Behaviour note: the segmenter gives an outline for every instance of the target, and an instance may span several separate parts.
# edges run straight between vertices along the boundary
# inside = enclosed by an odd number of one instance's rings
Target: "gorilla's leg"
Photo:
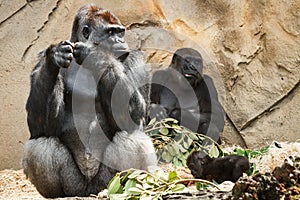
[[[145,170],[149,169],[148,167],[157,165],[157,159],[153,145],[153,144],[149,136],[141,131],[137,130],[130,134],[125,131],[117,132],[113,139],[112,143],[108,146],[104,154],[104,159],[103,163],[108,166],[114,169],[121,171],[126,169],[133,168]]]
[[[58,138],[49,138],[41,137],[37,139],[32,139],[26,142],[25,144],[23,161],[22,162],[23,168],[26,175],[36,187],[39,192],[45,197],[52,198],[56,197],[71,196],[85,196],[86,183],[83,176],[74,162],[73,158],[68,149],[62,144]]]

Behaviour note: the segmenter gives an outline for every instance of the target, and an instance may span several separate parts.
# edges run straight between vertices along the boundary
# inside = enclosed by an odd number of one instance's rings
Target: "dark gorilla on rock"
[[[212,138],[213,140],[218,141],[224,126],[224,119],[225,113],[218,99],[218,95],[212,79],[207,75],[203,75],[203,62],[201,54],[193,48],[180,48],[174,54],[170,65],[167,69],[157,71],[153,74],[151,88],[151,94],[150,119],[155,117],[159,120],[169,117],[178,120],[181,125],[186,127],[195,132],[205,134]]]
[[[134,168],[147,170],[149,166],[158,165],[152,141],[144,132],[145,123],[149,93],[149,77],[147,67],[144,61],[143,53],[138,51],[129,51],[127,44],[124,39],[125,29],[116,16],[109,11],[90,3],[80,8],[74,20],[71,41],[64,41],[55,45],[50,45],[47,49],[40,53],[39,61],[33,70],[31,76],[31,88],[26,107],[28,115],[27,119],[30,132],[30,138],[25,144],[22,164],[26,175],[44,197],[85,196],[96,194],[105,188],[117,171]]]

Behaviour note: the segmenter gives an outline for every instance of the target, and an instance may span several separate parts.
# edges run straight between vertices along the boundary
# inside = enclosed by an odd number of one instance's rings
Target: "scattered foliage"
[[[164,172],[161,170],[157,170],[152,173],[142,170],[130,169],[117,173],[116,175],[110,182],[108,186],[108,195],[111,200],[117,199],[118,200],[122,200],[133,199],[131,200],[140,199],[162,199],[163,195],[184,191],[186,187],[185,183],[194,182],[198,182],[206,186],[210,185],[214,187],[219,188],[215,184],[205,180],[197,179],[180,179],[177,175],[176,170],[169,173]]]
[[[249,159],[250,161],[253,158],[255,158],[264,154],[267,153],[270,147],[270,145],[265,147],[264,147],[258,150],[251,150],[249,149],[235,148],[232,153],[231,151],[229,154],[234,155],[238,155],[243,156]],[[251,162],[250,165],[250,169],[245,173],[250,176],[259,172],[256,167],[256,164]]]
[[[188,129],[182,126],[179,126],[177,120],[170,118],[165,119],[160,121],[156,121],[155,118],[151,120],[146,129],[146,133],[153,139],[154,146],[159,160],[160,161],[168,163],[172,162],[176,166],[182,166],[186,167],[186,162],[187,158],[193,151],[197,151],[201,150],[207,154],[212,157],[220,157],[224,155],[223,151],[221,149],[217,143],[209,137],[205,135],[199,133],[195,133]]]
[[[170,162],[179,167],[183,166],[186,167],[186,161],[188,157],[193,151],[197,151],[201,150],[207,154],[211,157],[223,157],[227,155],[237,155],[244,156],[249,159],[257,157],[262,155],[269,150],[270,146],[267,146],[258,150],[252,150],[248,149],[236,148],[231,152],[227,152],[223,151],[219,145],[213,140],[209,137],[203,134],[193,132],[185,127],[178,125],[178,121],[171,118],[167,118],[158,122],[154,117],[149,123],[146,129],[146,132],[153,140],[154,145],[159,161],[170,163]],[[246,172],[248,175],[252,175],[259,172],[258,171],[255,163],[250,163],[250,169]]]
[[[178,121],[174,119],[168,118],[160,121],[151,120],[147,127],[145,132],[152,138],[153,142],[159,161],[171,163],[179,167],[183,166],[186,167],[186,161],[188,157],[192,152],[201,150],[211,157],[222,157],[226,155],[239,155],[247,157],[249,159],[259,156],[267,152],[270,146],[268,146],[259,150],[253,150],[236,148],[231,152],[224,152],[217,143],[207,136],[199,133],[195,133],[185,127],[178,125]],[[130,169],[117,173],[115,176],[110,182],[108,186],[108,195],[111,200],[118,199],[119,200],[126,199],[162,199],[163,195],[167,195],[176,192],[180,192],[186,190],[186,184],[195,183],[198,190],[205,189],[212,186],[218,188],[217,184],[201,179],[182,179],[178,177],[176,171],[168,173],[161,170],[156,170],[151,173],[142,170]],[[251,168],[248,173],[249,176],[257,172],[255,163],[251,163]]]

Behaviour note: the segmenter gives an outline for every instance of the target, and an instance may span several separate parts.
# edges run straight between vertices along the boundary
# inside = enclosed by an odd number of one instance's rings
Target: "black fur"
[[[151,99],[150,118],[158,118],[159,120],[168,117],[170,117],[178,120],[180,124],[192,130],[209,136],[216,141],[218,141],[220,134],[223,130],[224,124],[224,117],[225,113],[222,106],[219,102],[217,92],[212,79],[207,75],[202,75],[203,64],[201,54],[193,49],[189,48],[184,48],[176,51],[173,56],[172,62],[169,67],[165,70],[156,71],[153,75],[152,79],[151,94]]]
[[[226,156],[222,158],[211,158],[207,155],[203,156],[203,154],[199,152],[194,152],[187,158],[187,164],[192,174],[195,178],[204,179],[211,181],[214,180],[219,183],[226,181],[230,181],[235,182],[241,177],[243,173],[250,169],[250,165],[248,159],[243,156],[232,155]]]
[[[31,78],[31,88],[26,107],[28,114],[27,120],[30,131],[30,140],[25,143],[23,162],[24,172],[42,195],[49,198],[69,196],[87,196],[91,194],[96,194],[101,190],[105,188],[117,171],[132,168],[145,169],[149,166],[158,164],[156,158],[152,142],[144,132],[145,119],[147,115],[147,109],[149,90],[148,82],[149,77],[142,53],[138,51],[124,51],[127,45],[123,39],[123,35],[110,35],[107,40],[98,42],[98,36],[105,37],[106,32],[102,30],[108,25],[111,29],[118,28],[118,31],[123,30],[122,26],[117,18],[109,12],[95,5],[87,5],[78,10],[72,33],[72,38],[76,44],[66,41],[51,46],[40,54],[39,62],[32,71]],[[95,27],[89,27],[92,32],[85,30],[82,34],[80,30],[87,25],[91,25]],[[85,19],[92,12],[106,14],[102,16],[94,14],[92,18]],[[115,41],[119,42],[118,49],[114,49]],[[105,20],[107,18],[114,22],[113,26]],[[110,39],[118,36],[118,40]],[[90,19],[95,23],[88,23]],[[102,20],[101,16],[107,17]]]

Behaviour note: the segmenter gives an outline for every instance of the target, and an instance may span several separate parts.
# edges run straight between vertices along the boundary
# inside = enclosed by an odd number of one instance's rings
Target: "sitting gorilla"
[[[183,48],[177,50],[174,54],[170,66],[165,70],[157,71],[153,74],[151,88],[151,96],[150,117],[151,119],[155,117],[159,120],[169,117],[178,120],[182,126],[184,126],[195,132],[205,134],[212,138],[213,140],[218,141],[224,126],[224,117],[225,113],[218,99],[218,95],[212,79],[207,75],[203,75],[203,64],[202,57],[198,51],[190,48]]]
[[[96,194],[101,190],[105,188],[117,171],[133,168],[148,170],[148,166],[157,166],[157,160],[151,139],[144,133],[145,121],[147,114],[147,108],[149,88],[147,84],[149,77],[142,53],[138,51],[129,51],[128,46],[124,39],[125,29],[116,16],[109,11],[93,4],[89,4],[80,8],[74,20],[71,41],[64,41],[55,45],[51,45],[44,51],[40,55],[39,61],[33,70],[31,76],[31,88],[26,107],[28,114],[27,120],[30,131],[30,138],[25,144],[23,162],[24,172],[40,193],[45,197],[51,198],[69,196],[87,196],[91,194]]]

